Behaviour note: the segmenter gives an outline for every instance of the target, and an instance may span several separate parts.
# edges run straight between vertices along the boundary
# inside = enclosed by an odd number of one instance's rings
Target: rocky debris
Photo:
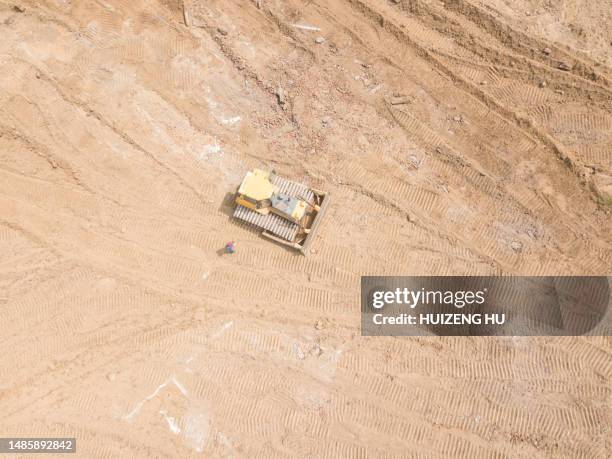
[[[275,93],[277,98],[278,103],[282,106],[284,106],[286,103],[286,96],[285,92],[281,86],[278,86],[278,87]]]
[[[453,117],[453,121],[458,122],[456,123],[461,123],[463,122],[463,118],[462,115],[456,115]]]
[[[551,49],[547,47],[543,49],[542,52],[547,55],[550,55],[552,51],[551,50]]]
[[[305,24],[292,24],[293,27],[303,30],[312,31],[319,31],[322,30],[318,27],[313,25]]]
[[[301,360],[302,360],[305,358],[305,354],[304,353],[299,345],[295,344],[293,349],[297,357]]]
[[[536,228],[534,228],[530,227],[525,230],[525,232],[532,240],[536,240],[538,237],[538,232]]]
[[[256,7],[259,9],[261,9],[263,5],[263,0],[256,0]]]
[[[16,12],[19,13],[23,13],[25,12],[25,8],[19,5],[14,5],[12,9]]]
[[[332,120],[330,116],[325,116],[321,121],[323,127],[328,127],[332,124],[331,123]]]
[[[218,33],[223,36],[227,36],[228,35],[228,31],[222,27],[218,27],[217,30]]]
[[[419,158],[415,155],[409,155],[407,159],[410,164],[416,169],[418,169],[420,166],[422,162],[422,159]]]
[[[320,346],[316,344],[310,349],[310,355],[316,357],[320,356],[323,352]]]
[[[541,88],[545,88],[547,87],[547,83],[546,81],[542,81],[539,83],[539,87]]]
[[[400,105],[407,104],[411,103],[411,99],[407,96],[403,95],[393,95],[389,100],[390,104],[393,105]]]
[[[523,246],[521,242],[517,241],[512,241],[510,244],[511,249],[514,251],[519,253],[522,252],[523,248]]]
[[[604,173],[599,172],[594,174],[591,179],[592,183],[592,187],[595,191],[605,203],[612,205],[612,176]]]
[[[315,43],[318,44],[322,44],[326,41],[324,37],[318,37],[315,39]]]
[[[183,17],[185,26],[190,27],[191,25],[191,20],[189,11],[185,4],[185,2],[183,2]]]
[[[569,71],[572,70],[572,66],[569,64],[565,62],[562,62],[558,64],[558,69],[565,71]]]

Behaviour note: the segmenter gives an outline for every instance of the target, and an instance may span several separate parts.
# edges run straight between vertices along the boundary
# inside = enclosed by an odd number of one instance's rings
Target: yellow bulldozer
[[[299,250],[306,255],[329,204],[329,194],[283,178],[273,172],[255,169],[246,174],[235,196],[235,204],[234,217],[262,229],[262,235],[275,241]]]

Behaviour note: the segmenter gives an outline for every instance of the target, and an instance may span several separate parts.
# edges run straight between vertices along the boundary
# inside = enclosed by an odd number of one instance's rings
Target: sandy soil
[[[362,338],[359,329],[359,275],[373,274],[612,274],[612,93],[610,1],[579,1],[571,8],[540,1],[412,0],[189,0],[143,0],[0,0],[0,293],[2,344],[0,387],[2,436],[76,435],[80,457],[379,457],[606,457],[611,451],[612,340],[608,338],[504,338],[498,339]],[[333,193],[333,202],[310,257],[299,256],[259,237],[257,233],[232,221],[229,197],[248,168],[272,167],[287,177]],[[237,241],[237,254],[220,257],[219,250],[229,240]]]

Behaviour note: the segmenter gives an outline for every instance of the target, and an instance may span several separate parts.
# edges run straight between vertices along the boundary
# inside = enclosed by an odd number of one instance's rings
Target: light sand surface
[[[130,0],[0,0],[0,316],[2,351],[0,358],[1,436],[76,436],[79,457],[609,457],[612,446],[612,338],[361,338],[358,287],[361,275],[544,274],[612,274],[612,93],[610,1],[585,1],[570,10],[539,1],[413,0],[189,0]],[[286,177],[332,193],[333,201],[308,258],[290,251],[231,219],[231,195],[248,169],[272,168]],[[218,252],[232,239],[238,252],[226,257]]]

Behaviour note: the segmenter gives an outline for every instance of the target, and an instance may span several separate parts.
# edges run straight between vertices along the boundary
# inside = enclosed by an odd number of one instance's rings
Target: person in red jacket
[[[235,242],[233,241],[229,241],[225,246],[225,251],[227,254],[231,254],[235,253]]]

